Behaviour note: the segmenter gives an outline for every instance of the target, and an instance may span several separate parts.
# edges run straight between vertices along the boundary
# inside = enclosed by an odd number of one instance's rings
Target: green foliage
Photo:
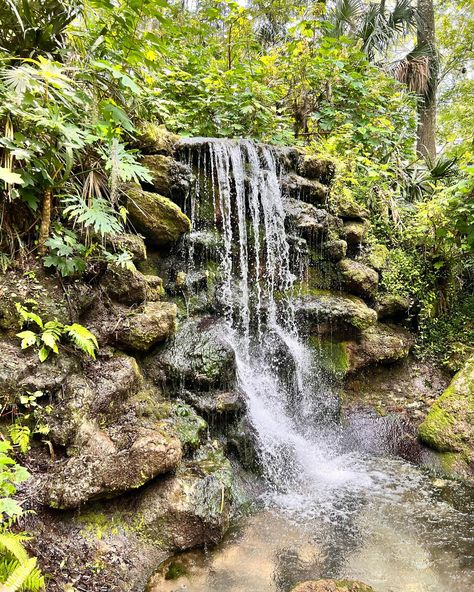
[[[66,229],[62,229],[61,234],[57,233],[53,233],[51,237],[45,243],[49,250],[49,255],[45,256],[44,261],[45,267],[54,267],[60,272],[61,276],[66,277],[82,273],[85,269],[86,265],[84,257],[86,252],[86,247],[78,241],[76,235]]]
[[[12,447],[11,443],[7,440],[0,440],[0,522],[4,522],[6,518],[14,518],[20,516],[23,512],[21,507],[13,497],[16,492],[16,486],[29,478],[29,473],[25,468],[17,464],[11,455]]]
[[[28,540],[28,537],[20,534],[16,534],[9,532],[0,533],[0,581],[5,592],[15,592],[19,591],[30,592],[36,592],[45,588],[45,583],[44,578],[37,566],[37,559],[29,557],[24,547],[24,542]]]
[[[35,312],[29,310],[19,303],[16,303],[16,307],[21,319],[21,325],[32,325],[35,330],[29,329],[20,332],[16,335],[21,339],[21,348],[26,349],[33,346],[36,348],[40,361],[43,362],[48,358],[51,352],[58,354],[59,350],[58,346],[62,339],[66,339],[79,349],[94,359],[98,344],[96,337],[86,328],[79,324],[75,323],[69,325],[65,325],[56,319],[45,323]]]

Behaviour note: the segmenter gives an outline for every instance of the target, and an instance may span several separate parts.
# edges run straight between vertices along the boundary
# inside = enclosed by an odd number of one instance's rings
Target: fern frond
[[[28,560],[28,555],[22,543],[29,539],[26,536],[17,534],[9,533],[0,533],[0,551],[5,551],[9,553],[17,559],[20,564],[26,563]]]
[[[67,334],[76,347],[90,356],[95,360],[95,353],[99,346],[95,335],[82,325],[75,323],[74,324],[65,326],[65,330]]]
[[[0,592],[16,592],[24,588],[24,585],[35,569],[37,569],[37,557],[32,557],[23,562],[19,563],[8,577],[6,581],[0,586]]]

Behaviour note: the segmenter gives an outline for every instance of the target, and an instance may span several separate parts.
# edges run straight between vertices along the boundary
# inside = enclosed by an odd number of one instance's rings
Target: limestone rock
[[[233,478],[231,466],[216,443],[198,449],[193,460],[180,467],[175,475],[162,479],[149,485],[140,497],[135,510],[145,533],[152,538],[160,541],[177,550],[184,550],[207,544],[214,544],[220,541],[229,526],[230,512],[233,499]]]
[[[227,330],[224,324],[212,317],[187,320],[180,326],[173,339],[168,342],[163,350],[149,359],[145,365],[148,373],[158,382],[162,381],[165,376],[170,389],[175,387],[179,390],[183,383],[194,389],[203,387],[207,389],[211,386],[226,388],[232,384],[235,377],[235,353],[225,340]]]
[[[180,137],[168,131],[164,126],[153,124],[148,122],[139,127],[138,133],[138,141],[137,146],[143,154],[158,154],[173,155]]]
[[[374,324],[377,319],[377,313],[366,305],[362,300],[354,296],[350,296],[324,291],[314,290],[296,300],[295,307],[297,320],[308,325],[311,332],[323,334],[337,330],[360,331]]]
[[[176,241],[181,235],[191,230],[191,223],[189,219],[181,210],[177,205],[167,198],[155,193],[151,193],[143,190],[137,186],[126,188],[127,204],[130,219],[137,229],[158,246],[166,245]]]
[[[347,242],[343,240],[339,239],[330,240],[323,243],[322,248],[323,256],[330,261],[337,262],[346,257],[347,251]]]
[[[135,350],[143,351],[147,351],[157,343],[164,341],[174,333],[176,322],[177,308],[176,304],[167,302],[149,302],[136,311],[130,313],[116,331],[116,341],[123,347]]]
[[[189,189],[191,178],[191,171],[189,167],[179,162],[168,156],[157,154],[143,156],[141,160],[141,164],[149,169],[152,178],[151,185],[154,191],[171,199],[183,197]]]
[[[316,180],[308,179],[292,173],[282,177],[281,184],[283,195],[287,196],[292,199],[297,199],[312,204],[323,204],[326,202],[328,190],[326,186]]]
[[[428,445],[441,452],[460,452],[470,461],[474,461],[474,357],[471,357],[460,371],[454,377],[448,387],[431,408],[425,420],[419,427],[419,437]]]
[[[51,507],[64,508],[75,508],[90,500],[105,496],[109,497],[140,486],[157,475],[168,472],[179,465],[181,458],[181,446],[178,439],[169,435],[165,429],[153,429],[141,428],[134,433],[129,434],[130,442],[128,446],[121,448],[108,430],[99,428],[97,424],[91,422],[82,424],[80,436],[83,441],[79,454],[56,464],[53,470],[53,475],[48,478],[43,491],[43,498]]]
[[[290,198],[286,198],[283,202],[285,212],[286,220],[290,227],[296,229],[300,234],[306,238],[312,238],[325,235],[329,230],[337,225],[336,219],[324,209],[320,209],[309,203],[304,202],[297,199]]]
[[[297,164],[297,171],[300,175],[309,179],[317,180],[326,185],[329,185],[334,177],[335,173],[335,165],[331,160],[314,155],[301,155]]]
[[[345,220],[353,220],[362,221],[366,220],[369,216],[369,211],[356,202],[352,200],[342,200],[337,204],[336,212],[338,216]]]
[[[382,294],[377,300],[375,308],[377,312],[379,320],[390,319],[401,319],[407,317],[410,307],[410,301],[408,298],[395,294]]]
[[[142,237],[136,234],[124,233],[107,237],[106,243],[107,247],[111,248],[114,252],[128,251],[131,255],[134,262],[137,263],[146,260],[147,256],[146,248],[144,240]]]
[[[53,393],[60,388],[67,377],[79,368],[79,361],[61,350],[60,356],[51,354],[45,362],[41,363],[33,348],[26,350],[20,350],[20,339],[14,339],[0,341],[0,400],[2,405],[13,403],[20,394],[39,391],[46,393]]]
[[[293,588],[292,588],[291,592],[375,592],[373,588],[361,582],[347,579],[339,580],[332,580],[327,579],[323,580],[308,581],[300,583]]]
[[[414,344],[414,340],[412,334],[403,328],[385,325],[381,323],[377,324],[364,330],[356,341],[350,341],[346,343],[346,347],[348,363],[348,371],[353,372],[374,364],[378,364],[391,363],[407,357]]]
[[[116,264],[109,264],[102,280],[102,286],[111,299],[128,305],[141,303],[145,301],[158,301],[164,293],[163,283],[162,279],[157,276],[149,275],[145,275],[135,269],[131,269],[120,266]]]
[[[343,259],[336,265],[341,278],[341,282],[344,289],[350,292],[361,296],[370,298],[374,296],[378,286],[379,277],[377,272],[361,263],[350,259]]]
[[[350,221],[346,221],[343,226],[342,233],[343,238],[347,241],[348,245],[355,246],[359,245],[364,243],[366,234],[368,229],[368,222]]]

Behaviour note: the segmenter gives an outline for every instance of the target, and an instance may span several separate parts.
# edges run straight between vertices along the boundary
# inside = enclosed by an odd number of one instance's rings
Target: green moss
[[[421,439],[432,448],[441,451],[451,451],[456,450],[453,445],[446,442],[446,438],[454,425],[454,418],[442,408],[439,403],[435,403],[432,407],[428,415],[424,421],[419,427],[418,433]]]
[[[184,564],[178,561],[174,560],[167,566],[167,569],[165,575],[165,580],[175,580],[182,576],[186,575],[187,570]]]
[[[320,358],[324,368],[333,373],[339,376],[344,376],[348,371],[350,367],[346,342],[336,342],[326,339],[319,339],[316,337],[310,337],[310,345],[319,350]]]
[[[97,540],[101,540],[105,534],[111,534],[115,535],[119,533],[119,530],[130,531],[130,526],[126,520],[124,514],[118,512],[110,515],[105,514],[100,508],[94,506],[91,508],[75,516],[74,521],[83,527],[83,533],[88,534]]]

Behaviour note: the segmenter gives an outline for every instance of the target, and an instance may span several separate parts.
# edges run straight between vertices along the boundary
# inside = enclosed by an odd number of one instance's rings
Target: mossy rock
[[[115,336],[116,342],[125,348],[141,351],[147,351],[156,344],[164,341],[174,333],[176,325],[177,308],[176,304],[169,302],[148,302],[142,308],[135,312],[130,313],[120,326],[116,327]]]
[[[191,231],[191,223],[189,219],[176,204],[169,199],[156,193],[147,192],[136,186],[130,186],[125,189],[126,199],[126,204],[130,219],[137,229],[146,237],[158,246],[167,245],[174,242],[185,233]]]
[[[402,319],[407,317],[410,309],[410,300],[406,297],[395,294],[384,294],[376,298],[377,302],[375,308],[377,312],[379,320],[390,319]]]
[[[290,198],[300,200],[312,204],[317,204],[321,205],[327,202],[328,188],[317,180],[313,180],[291,173],[281,178],[281,186],[283,194],[288,196]]]
[[[186,194],[190,188],[191,176],[191,171],[189,167],[179,162],[168,156],[159,154],[145,155],[141,160],[141,164],[147,168],[151,174],[151,183],[146,183],[147,186],[150,185],[153,191],[172,199],[181,200]]]
[[[464,366],[455,376],[446,390],[432,406],[425,420],[419,427],[419,435],[422,441],[439,452],[459,452],[464,454],[466,458],[472,461],[474,457],[474,357],[471,357]]]
[[[369,226],[368,222],[355,221],[349,220],[351,221],[345,221],[343,227],[341,236],[346,240],[349,245],[354,246],[364,244]]]
[[[158,154],[173,155],[176,149],[176,146],[180,139],[179,136],[168,131],[164,126],[155,124],[149,122],[145,122],[139,127],[138,132],[137,147],[145,154]]]
[[[378,273],[371,268],[361,263],[351,259],[345,258],[338,262],[337,269],[341,279],[342,287],[347,291],[354,294],[369,298],[374,296],[378,287],[379,277]]]
[[[323,579],[325,580],[320,580],[308,581],[300,583],[293,588],[292,588],[291,592],[376,592],[373,588],[359,581],[346,579],[336,580]]]
[[[326,185],[329,185],[333,179],[335,174],[335,165],[331,160],[315,155],[301,155],[297,163],[297,170],[298,174],[309,179],[317,180]]]

